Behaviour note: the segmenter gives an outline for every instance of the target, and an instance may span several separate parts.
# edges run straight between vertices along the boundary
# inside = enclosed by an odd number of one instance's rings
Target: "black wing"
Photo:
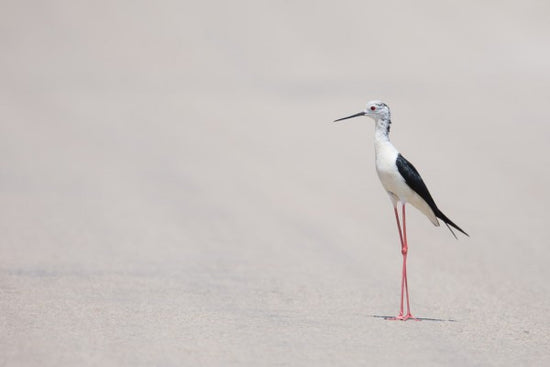
[[[422,198],[429,206],[437,217],[443,221],[448,227],[451,226],[458,230],[467,236],[470,236],[454,223],[439,210],[428,189],[415,167],[399,153],[396,162],[398,170],[401,175],[405,180],[406,184]],[[453,234],[452,230],[449,228]]]

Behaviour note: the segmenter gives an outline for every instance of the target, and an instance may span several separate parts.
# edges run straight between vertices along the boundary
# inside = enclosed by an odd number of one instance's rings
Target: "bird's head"
[[[388,106],[381,101],[375,100],[367,103],[365,110],[356,114],[335,120],[335,122],[343,120],[361,116],[365,116],[373,118],[375,121],[380,120],[385,120],[389,121],[391,119],[390,110]]]

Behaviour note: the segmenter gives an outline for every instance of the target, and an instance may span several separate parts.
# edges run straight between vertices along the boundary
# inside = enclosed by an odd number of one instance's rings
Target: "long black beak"
[[[346,117],[335,120],[334,122],[342,121],[343,120],[352,118],[362,116],[364,116],[366,114],[363,110],[363,112],[360,112],[356,114]]]

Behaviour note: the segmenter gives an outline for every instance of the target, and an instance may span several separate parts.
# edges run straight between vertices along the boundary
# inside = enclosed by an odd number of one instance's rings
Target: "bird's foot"
[[[422,320],[415,318],[410,312],[405,315],[402,314],[404,313],[401,313],[397,316],[393,317],[389,317],[385,319],[387,320],[397,320],[406,321],[410,319],[411,320],[420,321]]]
[[[398,320],[404,320],[403,312],[400,312],[398,316],[392,317],[387,317],[384,319],[393,321]]]
[[[409,320],[420,321],[421,321],[421,320],[415,317],[409,312],[408,314],[403,317],[403,321]]]

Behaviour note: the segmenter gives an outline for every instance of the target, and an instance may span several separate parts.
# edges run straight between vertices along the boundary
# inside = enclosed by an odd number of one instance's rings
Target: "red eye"
[[[372,111],[376,110],[376,107],[375,106],[371,106],[370,108]]]

